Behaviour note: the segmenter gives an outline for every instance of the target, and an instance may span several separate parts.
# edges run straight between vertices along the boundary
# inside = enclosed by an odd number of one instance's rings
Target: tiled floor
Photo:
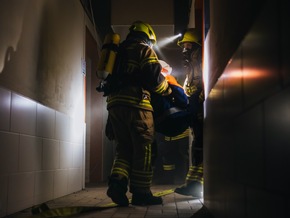
[[[163,196],[163,205],[145,206],[137,206],[129,205],[129,207],[113,207],[97,211],[76,214],[68,217],[98,218],[190,218],[203,207],[202,199],[194,199],[189,196],[183,196],[173,192],[173,193]],[[88,187],[81,191],[47,202],[47,204],[51,209],[56,208],[82,206],[90,207],[99,206],[113,206],[111,199],[106,196],[107,186],[102,184]],[[153,193],[159,193],[162,191],[173,189],[177,186],[173,185],[155,185],[151,188]],[[27,209],[16,214],[10,215],[9,218],[19,218],[34,217],[31,213],[31,209]],[[128,195],[129,199],[131,196],[129,193]]]

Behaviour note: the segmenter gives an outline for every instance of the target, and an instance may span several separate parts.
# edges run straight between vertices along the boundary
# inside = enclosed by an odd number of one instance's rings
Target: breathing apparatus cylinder
[[[101,79],[106,79],[109,74],[112,74],[115,62],[119,44],[120,44],[120,35],[116,33],[108,33],[105,38],[101,51],[101,56],[98,63],[97,68],[97,77]]]

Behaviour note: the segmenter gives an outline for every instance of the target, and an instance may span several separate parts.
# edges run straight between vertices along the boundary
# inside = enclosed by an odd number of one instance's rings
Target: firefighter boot
[[[108,185],[109,185],[107,192],[107,196],[111,198],[113,202],[119,205],[120,206],[127,206],[129,205],[129,201],[126,195],[127,190],[127,186],[128,182],[126,178],[118,178],[118,176],[110,176],[109,179]]]
[[[174,192],[182,195],[189,196],[193,196],[195,198],[202,198],[202,190],[203,188],[201,182],[196,181],[192,181],[175,189]]]
[[[163,201],[161,197],[159,197],[153,196],[151,192],[145,193],[139,193],[137,192],[132,194],[132,200],[131,204],[134,205],[144,206],[149,205],[158,205],[163,203]]]

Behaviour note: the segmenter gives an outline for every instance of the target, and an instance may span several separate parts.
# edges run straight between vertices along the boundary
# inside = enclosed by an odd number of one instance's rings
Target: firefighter
[[[162,176],[159,180],[159,184],[180,184],[184,182],[185,176],[188,171],[189,167],[189,136],[190,132],[188,127],[183,133],[175,136],[168,136],[160,135],[159,138],[159,145],[158,143],[159,150],[158,154],[162,157]]]
[[[143,21],[136,21],[130,26],[128,34],[126,38],[120,45],[116,62],[116,66],[117,70],[113,71],[113,75],[117,76],[117,83],[109,86],[115,86],[112,92],[108,92],[107,103],[107,107],[109,114],[109,120],[116,143],[116,153],[109,180],[107,194],[113,202],[121,206],[128,206],[129,202],[126,194],[129,186],[129,190],[132,194],[132,199],[131,204],[136,205],[153,205],[162,204],[162,198],[154,196],[151,191],[151,183],[153,175],[152,166],[152,146],[154,139],[154,133],[153,110],[150,100],[151,93],[156,93],[160,95],[169,95],[171,90],[166,79],[161,73],[161,67],[156,54],[153,49],[153,46],[156,42],[156,36],[151,26]]]
[[[185,176],[188,171],[189,165],[189,135],[190,133],[189,128],[186,128],[185,131],[180,134],[172,136],[167,136],[163,134],[156,133],[156,138],[158,146],[158,153],[161,157],[162,172],[160,177],[159,173],[158,184],[179,184],[184,182]],[[162,71],[161,72],[169,82],[171,78],[175,80],[176,85],[180,86],[179,85],[175,78],[171,74],[173,69],[169,64],[162,60],[159,61],[162,67]],[[175,130],[177,125],[174,123]]]
[[[202,70],[202,56],[201,33],[196,29],[187,29],[178,41],[177,44],[182,48],[182,52],[184,60],[184,67],[186,78],[184,84],[184,88],[185,92],[188,97],[189,101],[189,105],[191,116],[191,126],[193,137],[191,152],[192,164],[189,169],[185,180],[185,184],[175,189],[176,193],[189,196],[191,195],[198,198],[202,197],[203,185],[203,113],[204,91],[203,79]]]

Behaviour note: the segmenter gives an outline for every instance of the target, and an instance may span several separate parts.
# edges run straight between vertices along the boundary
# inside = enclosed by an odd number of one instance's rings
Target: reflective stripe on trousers
[[[136,108],[123,106],[116,107],[109,108],[109,114],[117,144],[116,149],[116,154],[114,164],[112,168],[112,174],[117,174],[129,178],[130,184],[130,192],[146,192],[150,191],[153,173],[151,163],[152,154],[151,145],[154,139],[154,132],[153,115],[151,111],[144,110]]]

